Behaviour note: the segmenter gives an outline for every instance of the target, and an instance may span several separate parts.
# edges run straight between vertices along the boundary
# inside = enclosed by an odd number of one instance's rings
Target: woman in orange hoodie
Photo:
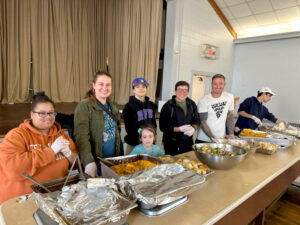
[[[26,119],[20,126],[9,131],[0,145],[0,204],[9,199],[21,195],[33,192],[30,187],[34,183],[21,175],[23,171],[35,178],[38,182],[44,182],[66,176],[68,172],[69,164],[72,163],[77,155],[77,151],[74,143],[69,136],[62,132],[60,125],[55,122],[54,102],[46,96],[43,91],[34,95],[31,107],[31,119]]]

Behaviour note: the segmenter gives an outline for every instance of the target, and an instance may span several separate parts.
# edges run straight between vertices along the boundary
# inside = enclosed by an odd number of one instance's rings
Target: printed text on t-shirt
[[[222,102],[211,105],[212,108],[216,114],[216,117],[219,118],[220,118],[220,117],[222,114],[225,107],[227,103],[227,101],[223,101],[225,102]]]

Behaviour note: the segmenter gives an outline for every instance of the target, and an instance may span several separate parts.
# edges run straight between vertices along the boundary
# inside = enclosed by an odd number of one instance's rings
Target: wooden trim
[[[224,15],[223,13],[217,5],[214,0],[208,0],[208,1],[217,14],[224,24],[234,38],[235,39],[237,39],[237,34],[227,19]]]

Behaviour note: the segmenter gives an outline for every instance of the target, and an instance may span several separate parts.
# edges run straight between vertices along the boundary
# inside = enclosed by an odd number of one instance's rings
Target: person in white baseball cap
[[[272,96],[275,96],[275,93],[268,87],[262,87],[262,88],[258,90],[258,92],[257,97],[253,96],[245,99],[240,105],[238,112],[239,116],[236,123],[235,128],[235,134],[238,135],[242,129],[248,129],[246,128],[255,129],[262,124],[262,119],[266,119],[275,123],[279,123],[283,121],[278,119],[271,113],[268,110],[262,103],[266,103],[270,101]]]
[[[267,87],[262,87],[259,91],[258,89],[258,94],[263,93],[268,93],[272,95],[270,96],[274,96],[277,95],[273,92],[272,92],[271,88]]]

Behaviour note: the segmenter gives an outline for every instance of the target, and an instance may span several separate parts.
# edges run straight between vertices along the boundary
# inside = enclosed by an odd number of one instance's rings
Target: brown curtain
[[[5,20],[6,16],[5,16],[6,14],[4,8],[5,10],[5,1],[0,1],[0,103],[2,98],[3,99],[4,81],[4,58],[3,58],[5,50],[4,49],[5,44],[4,43],[4,36],[5,38],[4,28]]]
[[[108,57],[110,73],[113,77],[113,92],[112,99],[119,104],[125,104],[131,92],[130,84],[133,78],[140,76],[145,77],[150,84],[148,94],[154,101],[159,57],[162,8],[162,0],[3,0],[4,10],[7,14],[3,17],[1,12],[0,29],[4,27],[7,35],[0,34],[3,45],[0,45],[4,54],[2,58],[0,76],[3,85],[1,99],[5,102],[12,102],[25,101],[28,93],[30,78],[30,57],[32,57],[33,83],[34,92],[44,91],[56,102],[67,102],[78,101],[83,98],[91,83],[93,74],[97,69],[106,69],[106,61]]]
[[[148,91],[148,96],[155,101],[155,95],[159,58],[161,31],[162,9],[162,0],[105,0],[105,10],[106,8],[105,17],[100,21],[105,21],[105,25],[101,24],[98,32],[104,40],[104,44],[105,54],[99,54],[101,57],[108,56],[111,74],[114,76],[114,88],[113,99],[119,104],[125,104],[128,100],[131,90],[131,81],[137,77],[145,77],[150,84]]]
[[[30,10],[30,0],[12,0],[8,1],[1,1],[1,31],[3,31],[0,38],[2,44],[1,71],[1,85],[2,83],[1,98],[3,103],[8,102],[23,102],[27,99],[30,82],[30,17],[28,17],[28,13]]]

